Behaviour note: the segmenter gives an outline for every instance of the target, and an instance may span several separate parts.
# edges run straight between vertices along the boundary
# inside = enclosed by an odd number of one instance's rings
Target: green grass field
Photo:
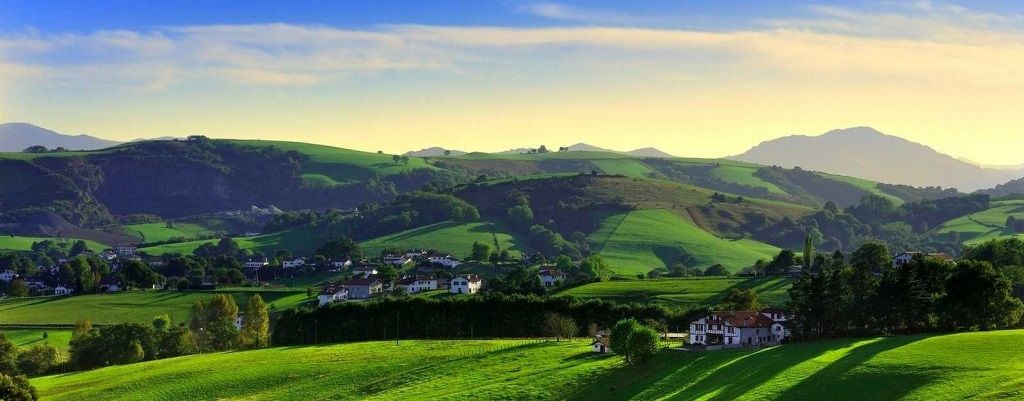
[[[386,248],[415,249],[434,249],[444,252],[450,252],[459,257],[464,257],[469,254],[473,243],[477,241],[489,245],[493,251],[496,240],[502,249],[508,249],[513,254],[517,256],[522,252],[518,241],[499,224],[490,222],[477,222],[467,223],[443,222],[376,238],[360,243],[366,255],[378,255],[380,251]]]
[[[79,319],[87,317],[97,324],[112,324],[130,322],[149,324],[156,315],[169,314],[174,322],[181,322],[188,318],[192,304],[197,300],[207,300],[213,296],[214,292],[189,292],[150,291],[113,294],[100,294],[53,298],[23,300],[0,303],[0,324],[72,324]],[[276,309],[290,308],[308,299],[304,291],[260,291],[260,294],[268,304],[273,303]],[[252,291],[244,290],[234,290],[227,292],[234,296],[237,304],[244,305]]]
[[[892,201],[895,206],[903,205],[904,201],[898,197],[887,193],[878,188],[878,183],[876,182],[854,177],[822,173],[817,173],[824,177],[839,181],[845,182],[851,184],[867,191],[875,195],[886,198]]]
[[[74,242],[78,240],[73,238],[60,238],[38,237],[17,236],[3,235],[0,238],[0,250],[31,250],[32,243],[46,240],[50,240]],[[84,240],[89,248],[94,251],[101,251],[109,247],[108,246],[94,241]]]
[[[118,226],[118,230],[124,233],[138,238],[143,242],[159,242],[179,238],[193,239],[199,236],[204,236],[216,234],[216,230],[212,230],[206,227],[197,224],[187,223],[172,223],[172,227],[167,227],[167,223],[161,222],[157,223],[147,223]]]
[[[722,166],[712,169],[710,174],[724,181],[745,185],[756,187],[762,187],[766,189],[771,193],[776,194],[783,194],[787,193],[783,189],[772,183],[755,176],[758,169],[757,167],[728,165],[722,165]]]
[[[419,168],[433,168],[421,158],[410,156],[408,164],[394,162],[391,155],[366,152],[313,144],[295,142],[254,140],[231,140],[230,142],[242,145],[253,146],[273,146],[285,151],[293,150],[309,157],[304,164],[302,171],[304,178],[315,181],[321,184],[333,184],[349,182],[380,176],[392,175]]]
[[[594,159],[589,161],[605,174],[616,175],[620,175],[637,178],[641,178],[648,177],[648,174],[654,171],[638,159],[617,159]]]
[[[708,400],[907,400],[1018,399],[1024,395],[1024,362],[1014,356],[1024,352],[1024,330],[1009,331],[849,339],[788,345],[752,351],[741,350],[694,353],[663,349],[648,365],[625,367],[618,356],[590,353],[589,341],[538,342],[528,341],[418,341],[357,343],[322,346],[290,347],[189,356],[32,379],[43,400],[228,400],[326,399],[349,400]]]
[[[634,275],[638,273],[646,273],[654,269],[663,269],[679,260],[688,266],[703,268],[720,263],[732,272],[751,265],[758,259],[771,257],[779,252],[777,247],[751,240],[730,240],[719,238],[666,210],[654,209],[632,211],[625,215],[613,215],[603,219],[597,231],[589,237],[593,249],[603,257],[615,273],[623,275]]]
[[[72,331],[63,329],[0,329],[0,330],[17,348],[27,348],[43,344],[48,344],[60,350],[67,351]],[[43,333],[47,333],[47,338],[43,338]]]
[[[718,304],[731,288],[750,288],[757,291],[761,304],[782,307],[789,298],[787,291],[791,285],[791,280],[787,278],[733,278],[703,277],[701,278],[668,278],[637,280],[618,280],[594,283],[568,289],[559,295],[571,295],[581,298],[596,298],[620,301],[637,301],[652,302],[669,305],[693,306]]]
[[[1008,217],[1013,216],[1018,219],[1024,219],[1024,200],[1010,200],[1008,201],[993,201],[989,209],[951,220],[936,228],[934,232],[941,234],[953,232],[958,232],[963,242],[967,244],[974,244],[998,238],[1005,238],[1022,235],[1013,232],[1006,227],[1006,221]]]
[[[234,239],[241,249],[260,250],[271,256],[279,250],[288,250],[297,255],[311,255],[322,242],[315,230],[301,227],[296,229],[250,237],[235,237]],[[216,243],[218,239],[210,239],[158,245],[149,247],[139,248],[139,251],[150,255],[157,256],[169,253],[191,254],[198,247],[205,243]]]

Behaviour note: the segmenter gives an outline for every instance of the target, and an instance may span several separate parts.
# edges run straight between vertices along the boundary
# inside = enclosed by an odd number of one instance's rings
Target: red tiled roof
[[[773,320],[757,311],[718,311],[714,313],[730,324],[736,327],[770,327],[774,322]]]

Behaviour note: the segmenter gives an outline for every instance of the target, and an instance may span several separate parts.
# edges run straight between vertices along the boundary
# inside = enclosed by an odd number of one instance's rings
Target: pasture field
[[[618,356],[592,354],[588,341],[426,341],[374,342],[319,346],[271,348],[263,350],[196,355],[33,379],[43,400],[243,400],[311,399],[376,400],[671,400],[906,400],[1019,399],[1024,393],[1024,361],[1011,356],[1024,352],[1024,330],[848,339],[786,345],[758,350],[733,350],[698,353],[664,349],[647,365],[626,367]]]
[[[375,238],[361,243],[365,255],[377,255],[386,248],[412,249],[433,249],[444,252],[449,252],[459,257],[465,257],[470,253],[473,242],[480,242],[489,245],[493,251],[496,243],[503,249],[508,249],[512,254],[517,256],[522,253],[519,243],[507,230],[498,223],[483,222],[460,223],[456,222],[442,222]]]
[[[190,223],[180,223],[174,222],[170,228],[165,222],[158,222],[156,223],[148,223],[125,225],[119,226],[118,230],[124,233],[135,237],[144,242],[157,242],[166,241],[177,238],[193,239],[200,236],[204,236],[216,234],[217,232],[201,225]]]
[[[902,199],[893,195],[887,193],[878,188],[878,183],[876,182],[854,177],[830,174],[818,172],[817,174],[827,178],[848,183],[870,192],[871,194],[886,198],[892,201],[895,206],[899,206],[905,203]]]
[[[47,240],[74,242],[78,240],[74,238],[62,238],[40,237],[18,236],[0,235],[0,250],[31,250],[32,243]],[[85,240],[88,247],[92,250],[98,252],[108,248],[108,246],[91,240]]]
[[[14,329],[8,329],[0,329],[0,333],[4,334],[17,348],[29,348],[37,345],[48,344],[60,350],[67,351],[71,337],[71,331],[66,329],[24,329],[20,328]],[[43,338],[45,332],[47,337]]]
[[[782,307],[789,298],[787,291],[791,285],[791,280],[787,278],[770,277],[746,278],[701,277],[699,278],[665,278],[638,280],[620,280],[592,283],[566,290],[558,295],[571,295],[581,298],[597,298],[622,302],[631,301],[654,302],[667,305],[680,305],[690,307],[700,305],[716,305],[733,288],[745,289],[749,288],[757,291],[761,304]]]
[[[308,157],[301,171],[305,179],[316,181],[322,184],[334,184],[351,182],[375,177],[397,174],[419,168],[434,168],[425,162],[423,158],[415,157],[409,157],[409,163],[396,163],[392,160],[393,155],[373,153],[299,142],[254,140],[230,140],[230,142],[241,145],[258,147],[263,146],[273,146],[285,151],[293,150]]]
[[[288,250],[297,255],[311,255],[322,242],[315,230],[304,227],[251,237],[233,237],[240,249],[260,250],[269,255],[273,255],[279,250]],[[216,243],[220,239],[209,239],[159,245],[149,247],[139,248],[138,251],[154,256],[158,256],[170,253],[191,254],[196,248],[206,243]]]
[[[969,245],[999,238],[1007,238],[1022,235],[1013,232],[1006,227],[1006,221],[1008,217],[1013,216],[1018,219],[1024,219],[1024,200],[1009,200],[1005,201],[993,201],[989,209],[948,221],[936,228],[934,232],[941,234],[946,234],[952,232],[957,232],[964,243]]]
[[[615,273],[628,276],[666,268],[677,261],[682,261],[686,266],[703,268],[720,263],[732,272],[752,265],[757,259],[773,257],[780,249],[770,245],[748,239],[732,240],[719,238],[667,210],[659,209],[630,211],[625,216],[615,215],[602,219],[598,229],[589,238],[592,248],[604,258]]]
[[[776,194],[787,194],[783,189],[772,183],[755,176],[758,168],[756,167],[725,165],[711,169],[710,174],[724,181],[756,187],[762,187],[766,189],[771,193]]]
[[[162,291],[131,292],[112,294],[98,294],[9,301],[0,304],[0,322],[7,324],[72,324],[82,318],[90,318],[95,324],[113,324],[129,322],[149,324],[154,316],[168,314],[175,323],[187,320],[193,303],[198,300],[207,300],[217,293],[227,293],[232,295],[239,306],[244,306],[250,294],[258,291],[252,290],[237,289],[228,291],[194,291],[184,292]],[[305,291],[287,291],[265,290],[258,292],[268,304],[273,303],[276,310],[295,306],[307,299]]]

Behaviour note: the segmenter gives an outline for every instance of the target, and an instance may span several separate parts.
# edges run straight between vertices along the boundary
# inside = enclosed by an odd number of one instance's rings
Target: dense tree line
[[[827,260],[819,271],[804,270],[789,291],[790,299],[787,305],[793,317],[789,325],[796,338],[808,339],[849,335],[885,334],[942,330],[986,330],[1018,326],[1024,305],[1011,291],[1011,281],[988,261],[962,259],[959,263],[917,255],[909,263],[893,266],[889,252],[883,244],[869,243],[857,249],[846,262],[840,253]]]
[[[37,397],[36,389],[31,385],[26,375],[36,373],[30,360],[40,349],[44,352],[57,353],[52,347],[39,346],[32,349],[19,352],[17,347],[0,332],[0,400],[11,401],[35,401]]]
[[[573,297],[541,297],[530,295],[487,295],[474,297],[433,299],[425,298],[385,298],[359,303],[342,303],[320,308],[285,310],[275,323],[272,339],[274,345],[290,345],[404,338],[435,339],[541,337],[547,334],[545,323],[547,314],[555,313],[571,318],[577,328],[590,327],[608,328],[623,318],[657,322],[670,327],[685,327],[692,317],[707,312],[703,309],[683,311],[672,310],[658,305],[640,304],[620,304],[599,300],[580,300]]]

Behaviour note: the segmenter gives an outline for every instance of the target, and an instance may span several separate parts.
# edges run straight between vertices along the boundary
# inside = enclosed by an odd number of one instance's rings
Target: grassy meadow
[[[732,272],[750,266],[759,258],[770,258],[780,250],[770,245],[751,240],[730,240],[717,237],[667,210],[653,209],[649,210],[637,210],[626,213],[605,217],[600,223],[598,230],[589,237],[592,248],[604,258],[615,273],[628,276],[648,272],[654,269],[664,269],[680,259],[688,266],[703,268],[720,263]]]
[[[29,236],[20,236],[0,235],[0,250],[20,250],[24,251],[31,250],[32,243],[47,240],[74,242],[78,240],[74,238],[31,237]],[[108,248],[108,246],[95,241],[85,240],[88,247],[92,250],[98,252]]]
[[[503,249],[508,249],[514,256],[523,253],[516,240],[509,232],[497,223],[485,222],[460,223],[454,222],[444,222],[395,233],[373,239],[360,243],[366,255],[378,255],[384,248],[415,249],[434,249],[444,252],[450,252],[459,257],[464,257],[468,255],[474,242],[479,242],[489,245],[493,251],[496,242]]]
[[[590,353],[589,341],[426,341],[378,342],[283,348],[189,356],[32,379],[43,400],[242,400],[313,399],[366,400],[724,400],[906,400],[1017,399],[1024,395],[1024,361],[1011,356],[1024,352],[1024,330],[850,339],[788,345],[751,351],[743,350],[694,353],[664,348],[647,366],[626,367],[617,356]]]
[[[0,329],[0,332],[18,348],[29,348],[37,345],[46,344],[53,346],[59,350],[67,351],[71,336],[71,330],[63,329],[21,329],[23,328],[9,329]],[[47,337],[43,338],[45,332]]]
[[[182,322],[188,318],[192,304],[198,300],[208,300],[215,292],[207,291],[181,292],[148,291],[111,294],[98,294],[38,299],[16,300],[0,303],[0,324],[71,324],[82,318],[90,318],[95,324],[114,324],[128,322],[149,324],[156,315],[167,314],[176,322]],[[258,291],[268,304],[273,303],[276,309],[293,307],[307,299],[305,291]],[[244,305],[249,296],[256,290],[215,291],[232,294],[237,304]]]
[[[581,298],[597,298],[622,302],[631,301],[642,301],[670,305],[694,306],[699,305],[715,305],[733,288],[745,289],[749,288],[756,291],[762,304],[782,307],[789,298],[787,291],[791,285],[791,280],[787,278],[768,277],[764,278],[742,278],[703,277],[699,278],[667,278],[636,280],[615,280],[588,284],[568,289],[559,295],[571,295]]]
[[[1006,226],[1007,217],[1013,216],[1018,219],[1024,219],[1024,200],[1008,200],[1006,201],[993,201],[989,209],[951,220],[936,228],[934,232],[941,234],[953,232],[959,233],[962,241],[969,245],[999,238],[1006,238],[1020,235],[1009,230]]]
[[[377,176],[384,176],[396,174],[420,168],[433,168],[421,158],[410,156],[408,164],[402,163],[396,163],[392,160],[393,155],[365,152],[328,146],[296,142],[255,140],[231,140],[230,142],[242,145],[253,146],[272,146],[287,151],[293,150],[307,156],[308,160],[303,163],[302,176],[310,181],[330,185],[351,182],[371,178]]]
[[[172,227],[168,227],[166,222],[159,222],[155,223],[147,223],[124,225],[118,227],[118,231],[136,237],[142,242],[156,242],[167,241],[172,239],[181,238],[191,239],[196,237],[216,234],[217,230],[212,230],[199,224],[187,223],[172,223]]]

